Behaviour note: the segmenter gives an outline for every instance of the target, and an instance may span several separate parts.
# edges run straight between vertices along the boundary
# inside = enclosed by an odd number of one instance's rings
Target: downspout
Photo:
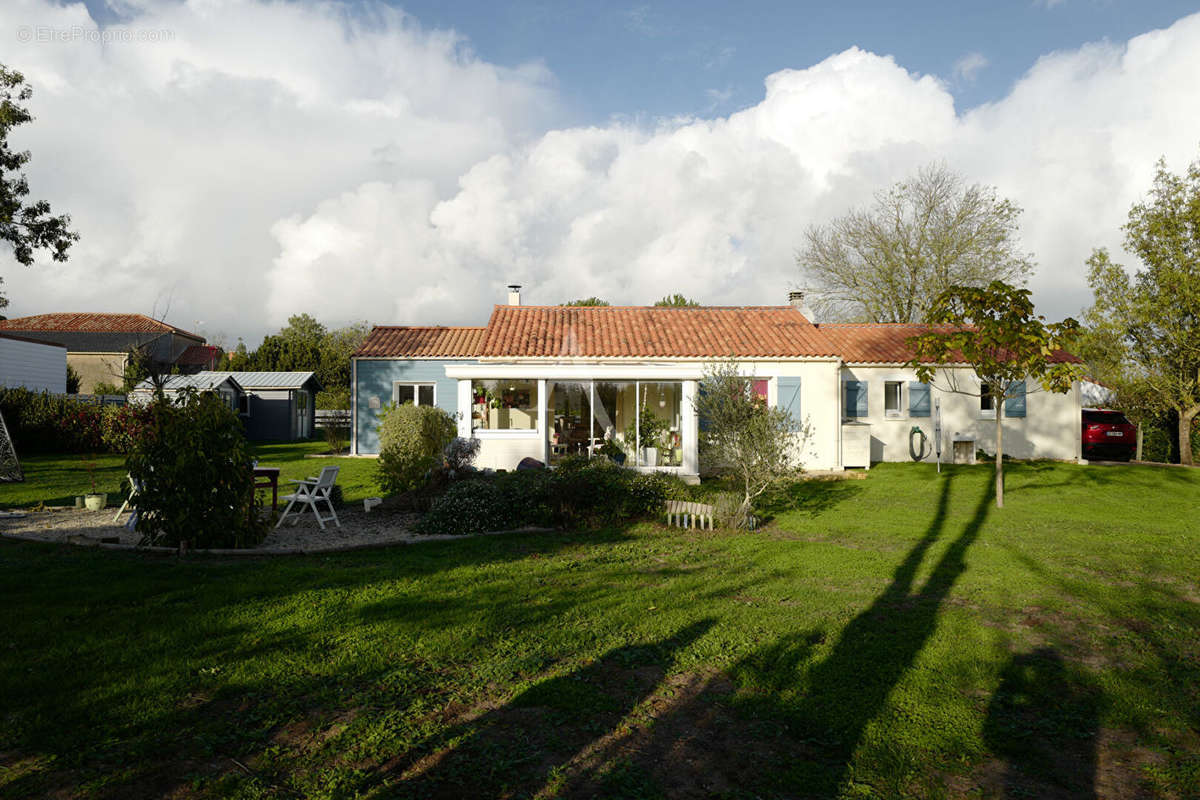
[[[834,375],[833,388],[835,396],[834,408],[835,412],[836,444],[836,455],[835,468],[845,470],[843,455],[843,429],[841,411],[842,394],[841,389],[841,372],[844,362],[839,359],[834,366]]]

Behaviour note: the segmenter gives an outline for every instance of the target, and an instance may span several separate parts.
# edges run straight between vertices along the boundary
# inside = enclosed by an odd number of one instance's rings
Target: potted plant
[[[641,446],[641,465],[653,467],[658,465],[658,453],[669,428],[667,421],[657,417],[648,407],[644,406],[639,410],[638,421],[638,427],[630,426],[626,432],[626,438],[628,442],[638,441]]]
[[[613,439],[606,439],[599,449],[599,454],[607,457],[613,462],[623,466],[626,460],[626,453]]]
[[[90,511],[99,511],[104,509],[107,504],[107,493],[100,493],[96,492],[95,471],[96,465],[95,460],[84,460],[84,466],[88,472],[91,490],[85,497],[85,507]]]

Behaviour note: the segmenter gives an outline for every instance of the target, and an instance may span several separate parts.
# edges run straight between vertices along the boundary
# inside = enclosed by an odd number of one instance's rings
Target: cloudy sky
[[[308,312],[327,322],[482,324],[510,281],[524,284],[527,303],[554,303],[594,293],[616,303],[641,304],[676,290],[709,303],[780,303],[800,281],[793,255],[803,229],[869,201],[873,192],[937,158],[1022,205],[1024,243],[1040,264],[1031,282],[1040,311],[1052,317],[1075,313],[1089,300],[1082,263],[1094,245],[1120,249],[1120,226],[1131,203],[1146,191],[1160,155],[1177,171],[1200,154],[1200,15],[1186,16],[1185,4],[1082,0],[979,4],[977,11],[932,1],[893,12],[893,3],[815,4],[687,4],[451,3],[379,3],[113,0],[107,4],[8,0],[0,6],[0,60],[27,75],[37,120],[15,136],[35,156],[28,172],[34,195],[71,214],[82,237],[66,265],[2,266],[12,316],[53,311],[99,310],[155,313],[231,345],[241,335],[252,345],[294,313]]]

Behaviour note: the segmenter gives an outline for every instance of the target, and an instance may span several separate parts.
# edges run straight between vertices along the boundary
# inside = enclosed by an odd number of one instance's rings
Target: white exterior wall
[[[916,380],[915,370],[892,366],[856,366],[842,368],[838,377],[838,418],[841,418],[841,380],[866,381],[868,394],[868,416],[855,420],[870,424],[871,461],[911,461],[909,431],[918,425],[929,439],[927,461],[934,460],[932,407],[936,401],[941,404],[943,437],[942,460],[949,462],[954,434],[961,433],[974,437],[978,449],[995,453],[995,418],[981,413],[979,397],[949,392],[950,381],[947,371],[939,370],[934,379],[931,391],[931,417],[910,417],[908,384]],[[1003,442],[1006,455],[1015,458],[1078,459],[1081,455],[1081,406],[1079,384],[1066,394],[1043,392],[1035,381],[1027,381],[1026,417],[1004,418]],[[884,383],[892,380],[902,382],[901,413],[898,418],[887,418],[884,409]],[[970,368],[954,368],[954,378],[958,386],[977,390],[978,382]]]
[[[66,394],[67,349],[60,346],[0,337],[0,386],[7,388],[26,388],[33,391],[44,391],[59,394]]]

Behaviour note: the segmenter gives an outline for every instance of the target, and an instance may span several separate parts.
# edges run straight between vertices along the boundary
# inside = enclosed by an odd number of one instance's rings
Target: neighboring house
[[[949,379],[976,392],[979,386],[969,366],[941,368],[932,386],[923,385],[905,364],[911,355],[906,343],[918,326],[813,324],[799,311],[800,296],[787,306],[690,308],[522,306],[515,292],[507,305],[496,306],[485,328],[376,327],[353,357],[353,453],[378,453],[377,428],[381,406],[396,401],[436,405],[457,416],[460,434],[482,440],[477,466],[512,469],[526,456],[551,464],[570,454],[593,450],[606,439],[616,440],[628,453],[627,466],[671,471],[689,480],[697,477],[699,426],[693,403],[706,366],[734,358],[768,403],[788,408],[810,431],[797,455],[807,469],[836,469],[912,459],[933,460],[934,408],[942,412],[943,460],[949,460],[954,438],[973,440],[980,449],[994,448],[994,413],[988,400],[947,391]],[[1017,458],[1080,458],[1080,393],[1078,384],[1065,396],[1033,391],[1006,404],[1005,452]],[[652,451],[632,447],[643,419],[664,431]]]
[[[244,423],[247,437],[255,441],[305,439],[312,435],[315,398],[321,387],[313,372],[236,372],[202,371],[191,375],[172,375],[166,377],[163,388],[168,395],[175,395],[187,388],[218,392],[230,406],[238,411]],[[138,385],[130,397],[131,401],[148,402],[153,395],[153,385],[147,380]]]
[[[0,333],[0,388],[24,388],[34,391],[61,394],[66,393],[67,348],[63,345],[4,333]]]
[[[194,374],[201,371],[213,371],[220,365],[222,350],[214,345],[193,345],[186,348],[174,361],[175,368],[182,374]]]
[[[80,376],[80,393],[89,394],[98,383],[118,384],[122,382],[131,352],[135,348],[143,350],[162,371],[170,371],[179,357],[192,346],[205,344],[204,338],[142,314],[99,313],[50,313],[0,321],[0,332],[65,345],[67,349],[67,362]]]

